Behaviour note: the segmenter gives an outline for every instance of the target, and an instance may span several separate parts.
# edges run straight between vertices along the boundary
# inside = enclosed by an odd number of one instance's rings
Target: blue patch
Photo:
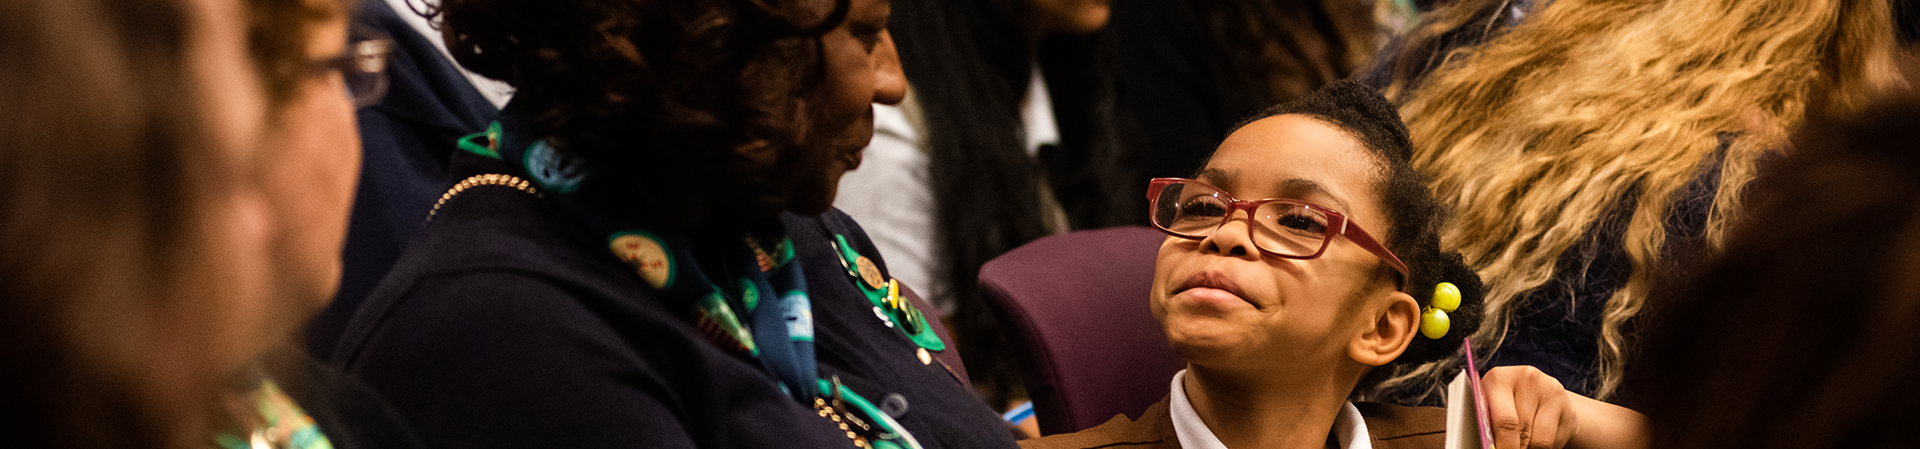
[[[588,177],[590,171],[584,163],[578,159],[561,154],[545,141],[543,140],[533,144],[525,153],[525,164],[530,176],[544,188],[555,193],[567,193],[577,190],[582,182]]]
[[[795,291],[787,294],[784,301],[786,308],[784,315],[790,339],[794,341],[814,341],[814,322],[811,310],[810,301],[806,293]]]

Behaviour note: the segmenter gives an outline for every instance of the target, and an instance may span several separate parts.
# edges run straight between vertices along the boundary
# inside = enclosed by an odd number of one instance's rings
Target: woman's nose
[[[873,102],[888,105],[894,105],[902,101],[907,90],[907,81],[903,72],[897,51],[890,33],[883,31],[881,35],[881,41],[875,48],[873,65],[875,80]]]

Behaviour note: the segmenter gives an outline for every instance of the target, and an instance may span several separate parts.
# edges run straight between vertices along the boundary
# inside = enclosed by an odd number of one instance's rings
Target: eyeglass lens
[[[1268,202],[1255,208],[1251,217],[1253,240],[1256,246],[1269,252],[1289,256],[1311,256],[1320,252],[1326,244],[1328,216],[1307,205],[1282,202]],[[1231,198],[1226,193],[1197,184],[1181,183],[1167,186],[1155,202],[1154,220],[1156,224],[1174,233],[1193,238],[1207,237],[1229,220],[1234,209]]]
[[[387,92],[388,80],[386,72],[387,58],[393,46],[392,40],[368,40],[353,43],[349,49],[349,67],[342,71],[349,91],[357,107],[365,107],[379,103]]]

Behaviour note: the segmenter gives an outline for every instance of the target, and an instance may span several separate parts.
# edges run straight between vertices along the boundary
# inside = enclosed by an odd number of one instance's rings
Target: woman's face
[[[805,134],[796,169],[798,173],[788,191],[787,210],[804,215],[818,214],[830,208],[842,175],[858,166],[873,133],[872,103],[897,104],[905,94],[906,82],[893,42],[887,28],[891,12],[891,0],[852,0],[846,19],[821,39],[826,76],[822,83],[806,96],[807,120],[811,128]],[[822,11],[832,7],[832,1],[820,1]]]
[[[275,220],[274,262],[277,316],[274,325],[292,328],[330,301],[343,270],[340,256],[360,165],[360,148],[353,103],[339,70],[309,73],[297,85],[288,103],[281,108],[278,120],[270,124],[261,150],[265,174],[263,181]],[[305,56],[311,62],[340,55],[346,48],[346,18],[343,11],[316,26],[308,37]]]
[[[1200,366],[1262,368],[1278,362],[1305,369],[1322,360],[1332,363],[1346,356],[1351,341],[1371,328],[1380,295],[1407,295],[1396,290],[1395,275],[1378,257],[1337,235],[1319,258],[1303,260],[1265,256],[1250,240],[1249,222],[1242,211],[1204,240],[1168,237],[1159,249],[1151,294],[1151,307],[1176,351],[1192,363]],[[1334,209],[1375,235],[1384,235],[1385,223],[1373,184],[1380,175],[1373,154],[1341,129],[1303,115],[1281,115],[1256,121],[1235,132],[1220,145],[1198,178],[1242,200],[1273,198],[1296,199]]]

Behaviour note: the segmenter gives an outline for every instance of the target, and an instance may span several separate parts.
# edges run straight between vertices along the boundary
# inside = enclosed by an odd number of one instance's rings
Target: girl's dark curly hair
[[[1290,114],[1304,115],[1339,128],[1358,140],[1375,156],[1379,176],[1374,187],[1388,222],[1370,226],[1385,226],[1384,244],[1408,266],[1409,274],[1404,290],[1424,307],[1430,304],[1435,286],[1442,282],[1453,283],[1462,293],[1461,305],[1449,314],[1452,328],[1439,340],[1417,335],[1403,354],[1393,362],[1369,371],[1353,392],[1363,396],[1375,385],[1401,369],[1449,359],[1460,351],[1464,337],[1478,329],[1481,319],[1485,289],[1479,277],[1459,253],[1441,250],[1439,243],[1439,232],[1445,220],[1445,209],[1434,197],[1423,178],[1411,165],[1411,145],[1406,128],[1395,107],[1375,90],[1352,80],[1342,79],[1298,100],[1270,108],[1242,122],[1235,129],[1262,118]]]
[[[788,0],[442,0],[426,14],[440,14],[444,21],[443,36],[454,59],[476,73],[508,82],[517,90],[512,108],[529,113],[532,133],[567,153],[623,174],[617,181],[664,188],[684,202],[663,207],[703,208],[702,200],[686,196],[704,191],[683,186],[715,185],[719,188],[767,189],[770,181],[759,176],[792,157],[790,149],[806,138],[805,94],[826,77],[819,37],[838,26],[848,16],[849,0],[838,0],[825,16]],[[758,143],[775,150],[773,161],[734,150]],[[754,167],[745,173],[728,169],[743,166]]]

